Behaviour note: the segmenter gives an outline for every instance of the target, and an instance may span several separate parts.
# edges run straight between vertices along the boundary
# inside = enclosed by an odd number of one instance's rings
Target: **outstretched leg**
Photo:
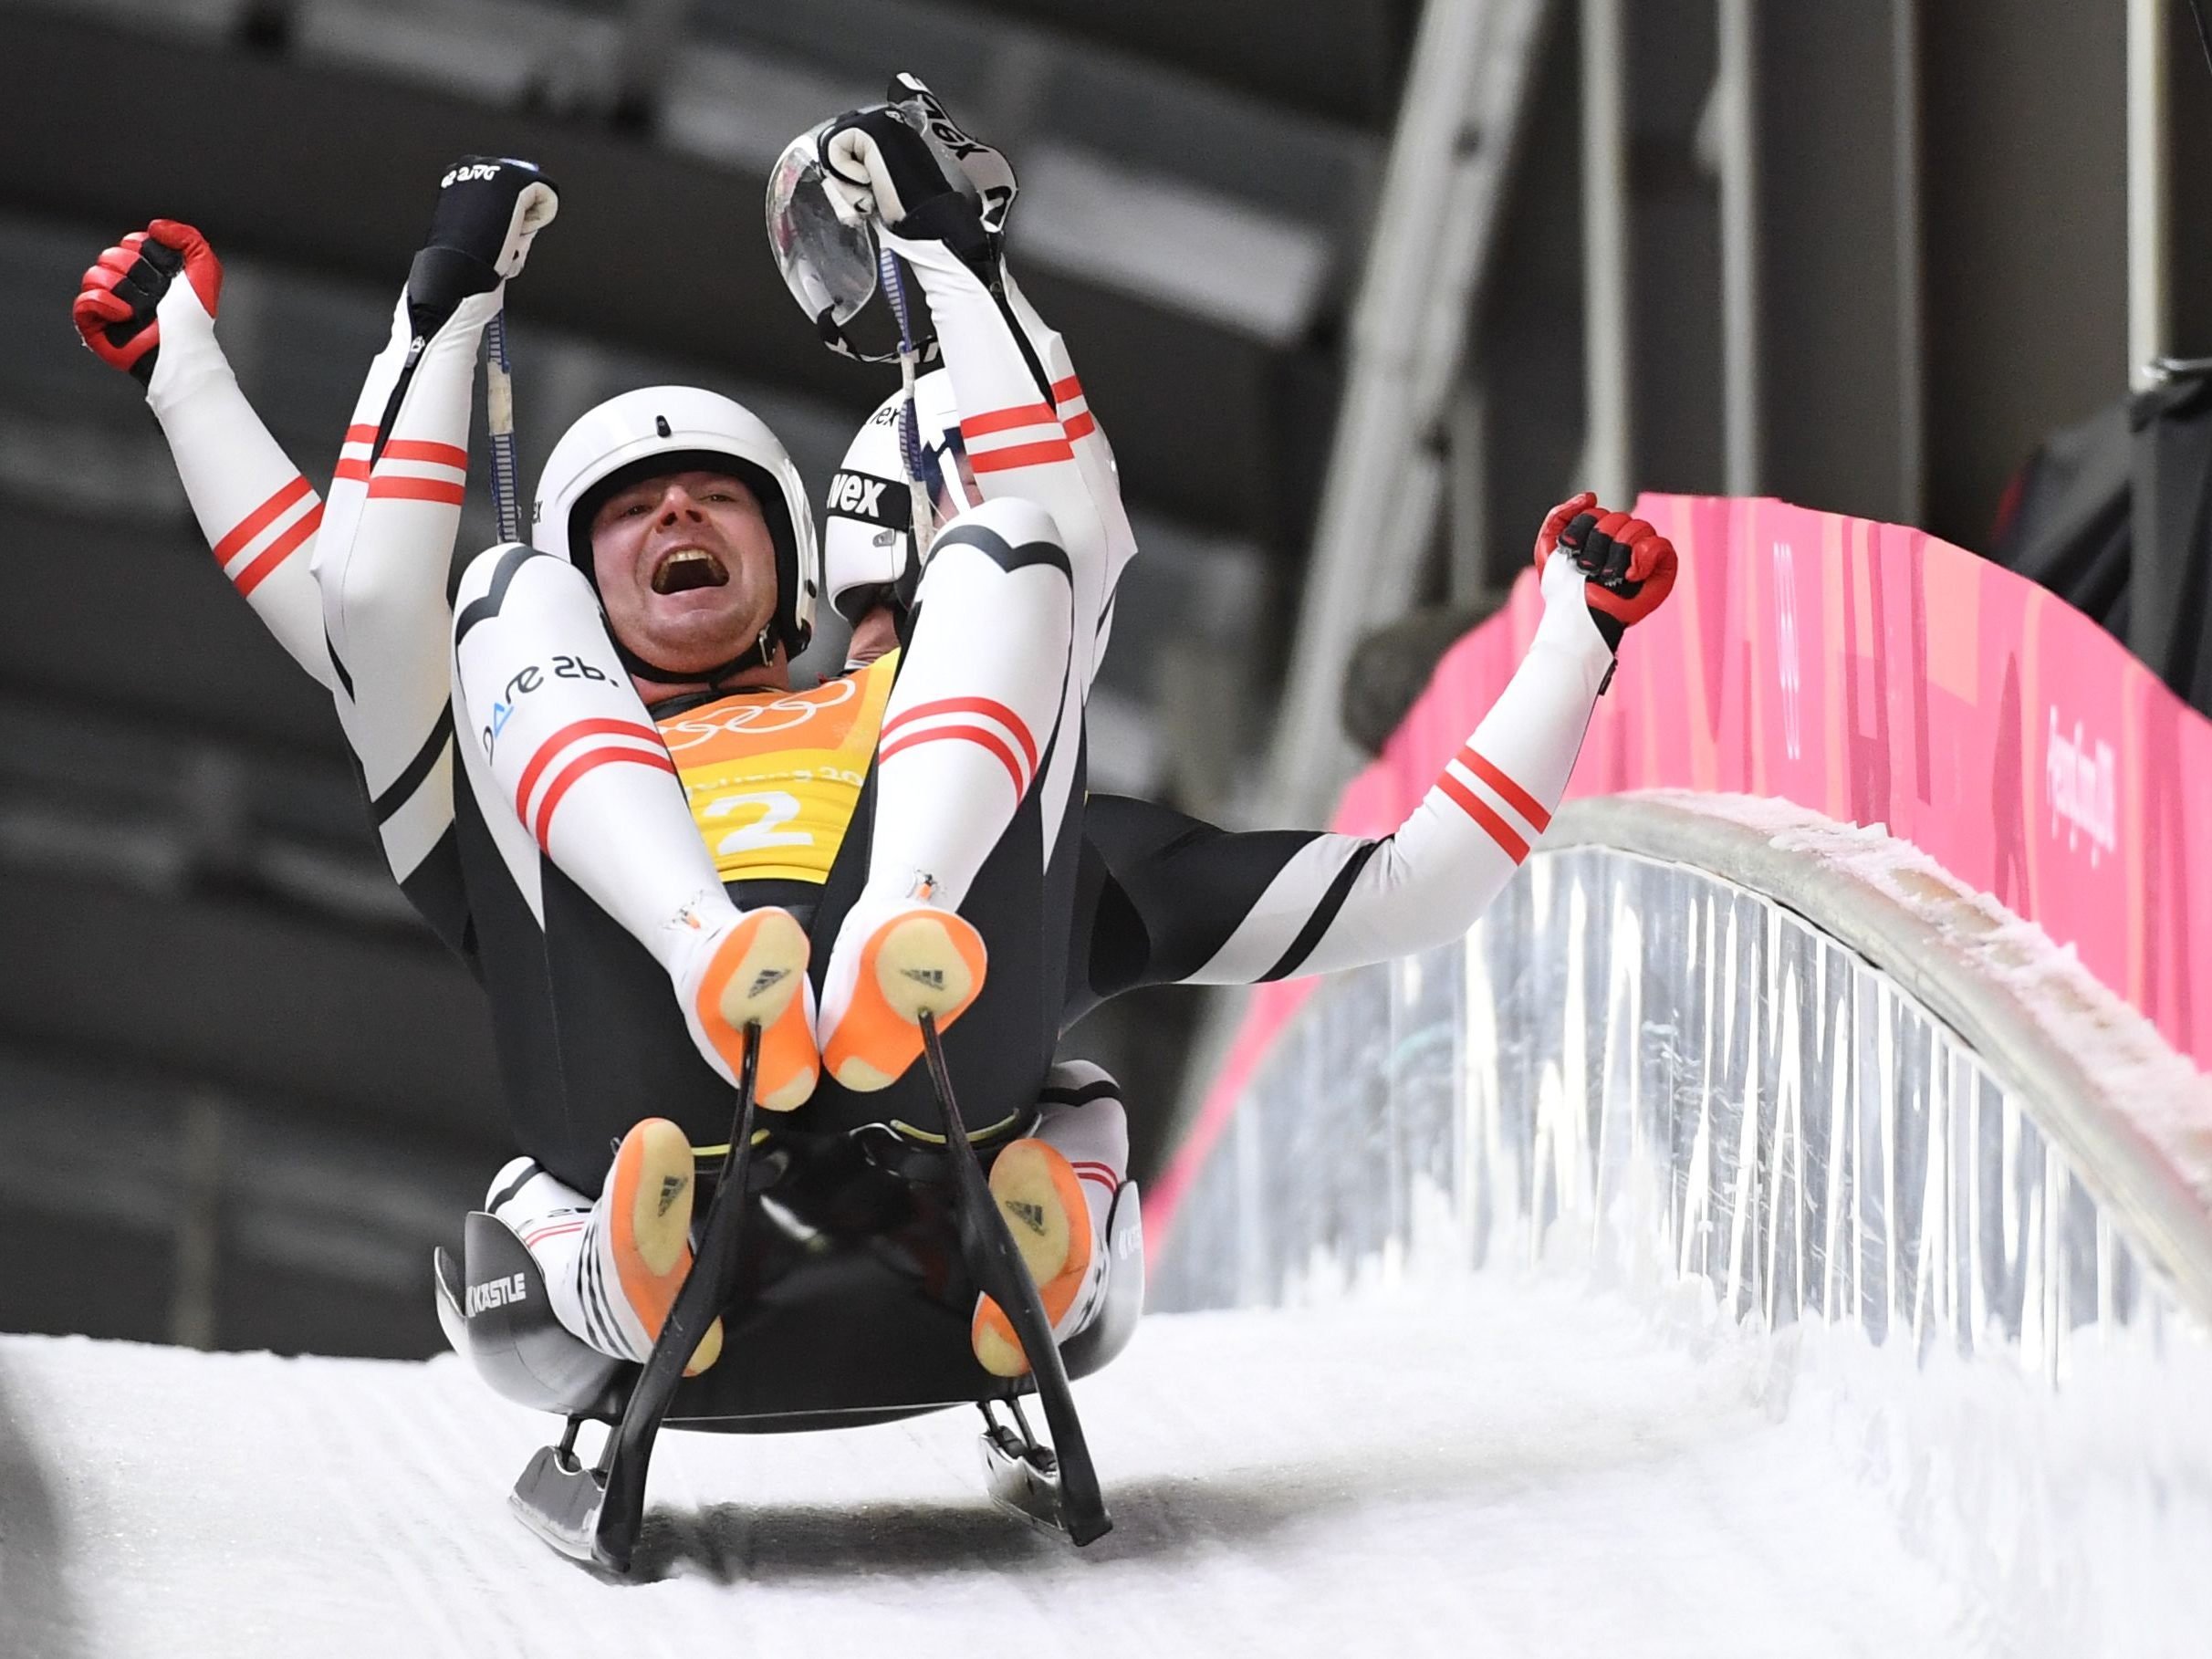
[[[877,798],[866,885],[841,923],[824,979],[820,1022],[824,1063],[843,1087],[862,1091],[887,1087],[921,1055],[920,1016],[930,1013],[942,1028],[956,1019],[981,989],[986,964],[981,934],[956,913],[978,871],[1039,779],[1075,763],[1075,737],[1061,750],[1060,715],[1069,690],[1074,609],[1066,554],[1050,516],[1031,502],[992,500],[955,519],[937,538],[919,588],[915,624],[882,725],[876,761]]]
[[[774,1111],[795,1108],[811,1093],[819,1067],[802,998],[809,944],[795,918],[775,906],[741,912],[729,899],[696,827],[673,761],[612,650],[597,600],[583,574],[565,560],[516,543],[490,549],[470,562],[456,594],[454,632],[457,715],[483,764],[471,770],[498,799],[485,803],[511,860],[542,851],[651,953],[673,981],[687,1027],[703,1057],[734,1084],[742,1058],[743,1028],[756,1021],[764,1029],[759,1103]]]

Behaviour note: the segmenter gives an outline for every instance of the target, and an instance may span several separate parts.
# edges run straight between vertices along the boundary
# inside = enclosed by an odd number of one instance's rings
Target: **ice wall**
[[[1306,1303],[1366,1282],[1445,1281],[1489,1268],[1557,1265],[1635,1299],[1692,1344],[1752,1350],[1762,1403],[1827,1422],[1866,1477],[1890,1492],[1906,1532],[1977,1602],[1998,1652],[2200,1654],[2212,1607],[2200,1568],[2212,1539],[2212,1360],[2203,1316],[2211,1257],[2197,1139],[2212,1116],[2207,1081],[2072,959],[1878,830],[1852,830],[1777,803],[1667,796],[1578,806],[1464,945],[1346,977],[1320,990],[1278,1037],[1183,1201],[1156,1291],[1167,1307]]]

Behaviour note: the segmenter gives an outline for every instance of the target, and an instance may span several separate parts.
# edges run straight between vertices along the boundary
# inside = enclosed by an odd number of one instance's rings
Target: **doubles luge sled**
[[[1025,1518],[1085,1545],[1111,1527],[1068,1382],[1108,1362],[1127,1342],[1143,1306],[1142,1218],[1136,1185],[1122,1188],[1106,1230],[1115,1262],[1105,1309],[1062,1350],[1053,1343],[1037,1291],[986,1183],[985,1158],[1030,1127],[1027,1120],[1006,1126],[979,1152],[962,1121],[934,1021],[923,1021],[924,1056],[944,1128],[944,1145],[919,1145],[882,1124],[828,1133],[756,1126],[754,1044],[748,1042],[730,1139],[687,1278],[654,1348],[642,1367],[598,1354],[555,1321],[535,1262],[506,1226],[481,1211],[467,1218],[463,1260],[437,1252],[439,1315],[450,1341],[502,1396],[569,1419],[559,1441],[535,1455],[509,1497],[516,1517],[564,1555],[619,1574],[630,1571],[642,1524],[647,1471],[659,1429],[759,1434],[859,1426],[971,1403],[983,1411],[986,1487],[995,1501]],[[988,1291],[1010,1315],[1034,1367],[1028,1378],[997,1379],[975,1362],[968,1327],[977,1290]],[[717,1312],[725,1322],[723,1357],[699,1378],[683,1379],[681,1367]],[[577,1435],[588,1420],[610,1425],[596,1463],[579,1456]],[[1036,1393],[1050,1442],[1034,1435],[1017,1401]]]

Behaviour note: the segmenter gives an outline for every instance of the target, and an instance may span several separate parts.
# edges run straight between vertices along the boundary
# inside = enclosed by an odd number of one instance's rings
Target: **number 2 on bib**
[[[772,847],[812,846],[815,837],[807,830],[793,830],[783,828],[798,816],[802,807],[797,797],[780,789],[727,795],[714,801],[704,815],[710,819],[726,819],[756,808],[761,816],[725,835],[715,847],[716,857],[727,857]]]

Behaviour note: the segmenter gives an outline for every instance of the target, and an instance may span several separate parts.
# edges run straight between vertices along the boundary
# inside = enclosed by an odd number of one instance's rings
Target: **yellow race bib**
[[[741,692],[656,723],[679,771],[703,839],[724,881],[778,878],[824,883],[847,832],[876,744],[895,671],[895,652],[860,670],[802,692]]]

